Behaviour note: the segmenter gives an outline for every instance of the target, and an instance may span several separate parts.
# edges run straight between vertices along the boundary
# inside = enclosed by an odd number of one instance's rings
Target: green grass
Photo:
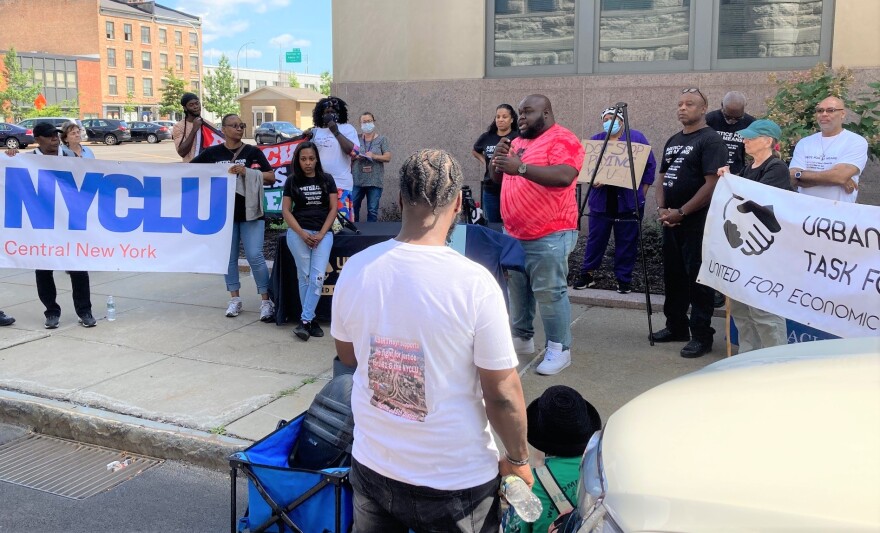
[[[222,425],[211,428],[209,431],[211,434],[222,435],[226,435],[227,433],[227,429]]]

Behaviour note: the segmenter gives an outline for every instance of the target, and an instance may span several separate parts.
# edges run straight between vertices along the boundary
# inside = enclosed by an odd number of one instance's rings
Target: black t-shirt
[[[742,172],[745,165],[745,151],[742,137],[737,132],[743,130],[755,120],[753,116],[746,114],[738,121],[734,124],[728,124],[720,109],[707,113],[706,120],[707,125],[716,131],[728,147],[727,163],[730,167],[730,173],[742,176]]]
[[[512,141],[518,136],[518,132],[513,129],[506,135],[501,137],[497,132],[487,131],[481,135],[473,146],[473,150],[483,155],[486,162],[486,168],[483,179],[483,186],[486,191],[499,194],[501,189],[501,184],[496,183],[491,179],[490,168],[491,160],[494,155],[495,148],[502,138],[506,138]]]
[[[679,131],[669,139],[664,148],[660,169],[663,179],[665,207],[673,209],[679,208],[689,201],[705,183],[705,175],[715,175],[718,169],[725,166],[727,158],[727,148],[720,136],[711,128],[705,127],[688,134]],[[708,207],[686,216],[682,225],[702,225],[708,211]]]
[[[237,150],[231,150],[224,144],[209,147],[191,160],[191,163],[229,163],[230,165],[241,164],[248,168],[255,168],[264,172],[273,170],[262,151],[253,145],[243,144],[233,163],[232,159]],[[234,222],[246,222],[246,212],[245,199],[243,195],[235,194]]]
[[[772,155],[757,168],[752,168],[751,165],[745,168],[742,177],[760,183],[786,190],[792,190],[791,187],[788,167],[782,160]]]
[[[320,231],[324,224],[330,211],[329,197],[331,192],[336,193],[337,187],[334,178],[329,174],[317,175],[313,178],[305,178],[301,184],[297,185],[291,172],[284,186],[283,196],[291,198],[293,204],[291,212],[298,223],[304,230]]]

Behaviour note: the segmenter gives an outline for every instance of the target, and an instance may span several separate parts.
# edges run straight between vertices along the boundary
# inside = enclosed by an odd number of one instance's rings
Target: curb
[[[182,461],[215,470],[226,470],[229,465],[227,458],[232,454],[253,444],[249,441],[147,420],[135,417],[9,391],[0,390],[0,421],[20,426],[27,426],[36,432],[48,435],[106,447],[114,448],[150,456],[161,459]]]
[[[645,293],[637,293],[621,294],[611,290],[593,289],[576,290],[570,287],[568,291],[570,302],[576,304],[613,308],[646,310]],[[663,314],[663,307],[665,300],[664,295],[650,294],[652,314]],[[725,308],[718,308],[713,311],[713,317],[725,318]]]

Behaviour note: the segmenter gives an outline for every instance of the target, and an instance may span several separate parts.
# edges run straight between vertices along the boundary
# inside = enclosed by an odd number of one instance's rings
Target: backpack
[[[352,374],[342,374],[333,378],[317,395],[305,415],[297,442],[291,451],[288,459],[290,467],[311,470],[320,470],[328,468],[349,467],[351,463],[351,455],[353,440],[354,419],[351,408]]]

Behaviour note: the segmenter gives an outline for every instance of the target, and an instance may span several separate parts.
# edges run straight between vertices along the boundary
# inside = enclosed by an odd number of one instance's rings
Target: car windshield
[[[276,125],[276,129],[288,133],[294,133],[299,131],[299,130],[289,123],[277,123]]]

